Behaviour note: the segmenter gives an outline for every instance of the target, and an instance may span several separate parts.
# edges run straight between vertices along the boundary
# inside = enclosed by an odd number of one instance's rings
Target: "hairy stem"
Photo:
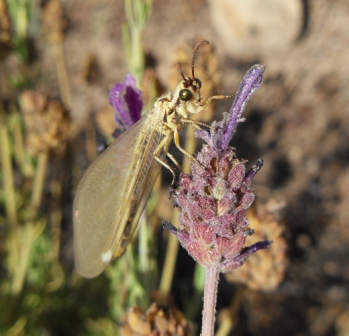
[[[204,295],[203,320],[202,318],[202,331],[201,336],[211,336],[214,334],[215,316],[216,310],[217,294],[219,278],[219,271],[217,265],[212,265],[206,268],[206,275]]]

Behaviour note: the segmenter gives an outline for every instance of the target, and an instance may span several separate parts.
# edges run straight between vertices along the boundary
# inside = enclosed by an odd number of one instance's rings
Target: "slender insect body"
[[[201,81],[194,76],[194,59],[196,52],[200,45],[209,43],[202,40],[194,50],[192,64],[192,77],[185,77],[179,66],[179,71],[183,79],[178,85],[174,92],[159,98],[154,104],[154,108],[150,111],[139,121],[114,141],[93,163],[86,172],[79,184],[73,205],[74,239],[74,248],[77,273],[89,279],[100,274],[112,259],[122,255],[138,223],[139,218],[160,170],[161,164],[173,173],[172,185],[175,181],[175,172],[165,160],[166,155],[180,170],[180,165],[168,151],[172,140],[180,151],[191,158],[196,159],[181,147],[179,141],[179,131],[189,124],[197,128],[207,125],[189,119],[189,115],[199,113],[209,104],[212,99],[227,99],[232,96],[213,96],[203,101],[200,95]]]

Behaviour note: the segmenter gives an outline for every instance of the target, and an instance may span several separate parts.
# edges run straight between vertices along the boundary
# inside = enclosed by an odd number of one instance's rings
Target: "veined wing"
[[[144,206],[160,169],[160,164],[155,160],[153,153],[161,141],[162,135],[159,131],[165,113],[157,107],[150,111],[137,123],[115,140],[93,163],[88,169],[80,182],[74,201],[73,211],[74,233],[74,246],[76,269],[80,275],[90,278],[99,275],[105,268],[113,257],[118,257],[124,252],[127,244],[135,229]]]

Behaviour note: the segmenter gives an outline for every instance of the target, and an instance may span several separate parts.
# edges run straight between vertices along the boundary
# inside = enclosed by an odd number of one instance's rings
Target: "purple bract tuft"
[[[134,124],[140,119],[143,105],[142,98],[142,92],[136,88],[136,82],[134,77],[128,74],[127,74],[123,83],[118,83],[114,85],[110,91],[109,101],[111,106],[115,109],[115,120],[125,129],[130,128]]]
[[[226,123],[222,137],[220,140],[220,148],[225,151],[234,133],[242,113],[247,103],[252,95],[258,88],[262,81],[264,72],[266,67],[261,65],[255,64],[257,65],[252,66],[245,75],[240,85],[229,113],[230,117]]]

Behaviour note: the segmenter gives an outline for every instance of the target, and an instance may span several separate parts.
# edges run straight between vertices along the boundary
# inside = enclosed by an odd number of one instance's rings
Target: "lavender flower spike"
[[[174,227],[171,223],[164,221],[162,226],[176,236],[184,249],[202,266],[206,268],[202,332],[202,336],[212,336],[214,331],[215,311],[219,273],[233,270],[241,266],[249,256],[260,250],[269,248],[272,242],[268,240],[260,241],[250,246],[245,246],[246,239],[254,233],[246,217],[246,210],[251,206],[255,199],[254,190],[250,187],[252,180],[263,165],[263,160],[259,158],[251,169],[246,170],[245,161],[238,159],[233,148],[228,146],[230,140],[240,119],[242,112],[248,100],[261,83],[265,66],[255,65],[247,73],[241,83],[230,113],[225,113],[222,121],[212,123],[210,130],[198,130],[195,135],[206,142],[200,151],[192,162],[191,175],[182,173],[180,179],[180,187],[170,194],[175,198],[180,214],[179,219],[179,228]]]
[[[123,83],[116,83],[110,91],[109,100],[110,105],[115,109],[115,119],[125,130],[129,128],[134,124],[140,119],[143,105],[142,98],[142,92],[136,88],[136,83],[135,79],[131,74],[127,74]]]
[[[262,81],[263,75],[265,70],[265,66],[256,64],[251,67],[246,74],[240,84],[239,88],[232,106],[230,110],[230,115],[225,127],[224,131],[223,136],[220,142],[220,147],[222,150],[226,150],[231,139],[234,133],[242,113],[247,103],[252,95],[258,88]]]
[[[238,159],[233,148],[228,146],[229,141],[238,123],[244,107],[251,96],[261,83],[265,66],[255,65],[247,73],[241,83],[230,114],[225,114],[223,121],[213,123],[210,131],[200,130],[196,132],[196,136],[204,140],[205,144],[192,163],[191,175],[181,174],[180,188],[172,193],[180,212],[179,218],[180,228],[176,228],[167,222],[163,223],[164,227],[177,236],[181,244],[196,261],[206,268],[216,267],[219,272],[226,272],[241,266],[250,255],[261,249],[269,248],[271,241],[262,241],[248,247],[244,246],[247,239],[253,232],[246,217],[246,211],[252,204],[255,198],[254,191],[250,186],[253,178],[261,168],[263,164],[263,160],[259,158],[250,170],[246,170],[245,162]]]

